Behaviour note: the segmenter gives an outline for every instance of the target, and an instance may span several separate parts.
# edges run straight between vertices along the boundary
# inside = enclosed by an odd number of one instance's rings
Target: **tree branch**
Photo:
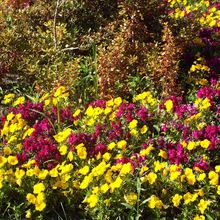
[[[54,16],[53,27],[54,37],[54,41],[55,49],[57,49],[57,30],[56,25],[58,24],[56,24],[58,9],[60,0],[57,0],[56,5]]]

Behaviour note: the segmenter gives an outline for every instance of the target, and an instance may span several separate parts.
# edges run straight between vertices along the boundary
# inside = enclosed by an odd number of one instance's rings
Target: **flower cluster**
[[[187,104],[179,97],[172,96],[160,101],[153,97],[152,93],[148,91],[135,96],[132,103],[118,98],[107,100],[98,100],[85,107],[74,109],[68,105],[68,93],[63,86],[58,88],[52,95],[46,94],[38,104],[18,98],[19,102],[12,100],[16,97],[12,94],[5,96],[3,102],[9,104],[8,113],[1,118],[0,188],[3,196],[7,196],[7,186],[16,191],[21,196],[27,219],[39,215],[45,215],[56,207],[56,202],[60,200],[67,202],[63,204],[84,208],[89,215],[94,216],[101,215],[107,218],[116,218],[119,209],[122,216],[149,216],[153,219],[165,217],[182,219],[185,215],[193,219],[205,219],[206,215],[214,218],[219,207],[220,185],[219,179],[220,171],[219,156],[220,132],[219,119],[220,111],[219,100],[220,95],[219,84],[216,82],[201,86],[193,100]]]
[[[172,18],[177,19],[183,19],[184,17],[188,17],[188,18],[192,17],[197,21],[199,22],[201,26],[206,27],[220,27],[220,22],[219,18],[220,12],[220,4],[216,1],[205,0],[197,1],[191,2],[193,1],[181,0],[167,0],[168,6],[170,9],[169,14]]]

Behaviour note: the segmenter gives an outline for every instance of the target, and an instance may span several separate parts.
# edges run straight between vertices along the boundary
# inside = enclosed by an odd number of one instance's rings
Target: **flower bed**
[[[219,99],[220,92],[218,82],[214,79],[211,84],[200,88],[190,102],[183,104],[181,98],[172,96],[160,101],[153,97],[152,93],[148,91],[135,96],[132,102],[128,102],[119,97],[111,100],[98,100],[89,104],[86,108],[72,108],[68,100],[69,92],[61,85],[52,95],[46,94],[34,103],[22,97],[16,98],[14,94],[7,94],[2,102],[8,105],[7,113],[1,119],[0,185],[0,209],[4,216],[12,216],[16,214],[22,217],[37,219],[56,219],[58,215],[68,218],[118,219],[179,219],[220,219],[219,211],[220,189],[219,177],[220,167],[219,132],[220,134],[219,117],[220,112]]]

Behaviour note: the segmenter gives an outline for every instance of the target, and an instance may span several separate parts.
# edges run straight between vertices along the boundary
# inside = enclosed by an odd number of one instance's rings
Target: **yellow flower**
[[[44,180],[47,176],[49,172],[48,170],[44,169],[43,169],[39,172],[38,177],[39,179]]]
[[[136,194],[133,192],[130,193],[124,196],[124,198],[126,202],[127,203],[131,205],[135,205],[137,201],[137,197],[138,198]]]
[[[68,147],[66,145],[62,145],[59,149],[59,151],[61,155],[65,155],[67,152]]]
[[[66,165],[62,164],[59,169],[61,170],[61,175],[67,174],[68,173],[73,170],[73,164],[68,164]]]
[[[3,186],[2,182],[4,181],[0,179],[0,188],[1,190]]]
[[[33,189],[34,189],[33,193],[35,194],[39,194],[41,192],[45,190],[45,187],[43,183],[38,183],[34,185]]]
[[[5,158],[5,157],[0,155],[0,167],[2,167],[6,162],[7,164],[7,158]]]
[[[43,208],[44,210],[46,206],[45,199],[45,194],[42,192],[41,192],[37,195],[35,203],[35,209],[38,211],[43,211]]]
[[[119,149],[126,149],[127,142],[124,140],[122,140],[118,142],[117,145]]]
[[[137,131],[136,129],[132,129],[130,132],[130,133],[132,136],[136,136],[138,132]]]
[[[97,116],[102,114],[103,113],[103,109],[99,107],[95,107],[94,110],[94,115]]]
[[[13,135],[14,136],[11,136],[7,143],[9,144],[17,141],[17,137]],[[21,148],[20,147],[20,149],[21,149]]]
[[[26,216],[24,217],[28,218],[31,218],[32,214],[31,215],[31,210],[30,209],[26,211]]]
[[[148,207],[152,209],[156,208],[161,209],[163,207],[163,203],[159,198],[154,195],[152,195],[148,203]]]
[[[14,165],[18,164],[18,160],[16,156],[9,156],[7,159],[7,160],[10,165]]]
[[[49,171],[49,175],[52,177],[58,177],[58,171],[56,167],[54,168]]]
[[[87,175],[89,176],[85,176],[82,182],[79,187],[81,189],[86,189],[92,181],[93,179],[92,174]]]
[[[13,104],[13,106],[16,106],[24,103],[25,101],[25,97],[21,96],[23,97],[19,97]]]
[[[174,181],[175,180],[178,178],[181,173],[180,171],[174,171],[170,172],[170,180]]]
[[[2,151],[4,151],[4,155],[10,155],[12,152],[11,148],[7,146],[3,148],[5,149]]]
[[[47,106],[51,103],[51,102],[50,98],[49,100],[48,98],[47,101],[46,99],[44,103],[46,107]],[[55,103],[55,105],[56,105],[56,104]]]
[[[108,169],[104,177],[106,182],[111,183],[113,182],[112,175],[113,172],[109,169],[109,171]]]
[[[182,198],[182,196],[178,194],[175,194],[172,199],[172,201],[175,207],[178,207]]]
[[[101,193],[105,194],[109,189],[109,185],[106,183],[102,185],[101,185],[100,189]]]
[[[116,116],[116,112],[115,111],[110,114],[109,119],[110,121],[114,121],[114,120]]]
[[[106,106],[109,107],[113,106],[114,104],[114,100],[112,98],[111,100],[109,100],[106,102]]]
[[[81,146],[80,147],[76,147],[77,152],[77,156],[78,155],[80,159],[86,159],[87,155],[86,148]]]
[[[145,124],[141,129],[141,131],[140,129],[141,134],[145,134],[148,130],[148,128]]]
[[[192,219],[195,220],[205,220],[205,216],[203,215],[197,215]]]
[[[219,181],[219,177],[218,173],[214,172],[215,171],[210,171],[208,175],[209,179],[210,179],[209,183],[212,185],[218,185]]]
[[[117,106],[121,106],[119,105],[123,102],[122,101],[121,97],[118,97],[114,99],[114,104]]]
[[[34,195],[30,193],[28,193],[26,197],[26,198],[28,201],[29,202],[33,204],[35,204],[36,199],[35,195]]]
[[[196,69],[196,65],[193,64],[190,69],[190,72],[194,72]]]
[[[18,119],[18,123],[17,127],[19,127],[16,129],[21,130],[25,127],[26,124],[24,119]]]
[[[141,169],[139,173],[139,175],[141,175],[150,168],[146,167],[148,166],[144,166],[142,167],[141,168]]]
[[[206,174],[204,173],[200,174],[199,175],[197,178],[198,181],[202,181],[206,178]]]
[[[157,172],[161,170],[166,167],[166,163],[160,163],[158,160],[154,162],[154,171]]]
[[[104,109],[104,114],[107,115],[112,111],[112,108],[108,107]]]
[[[196,193],[194,194],[192,194],[191,202],[193,202],[198,198],[198,194]]]
[[[90,195],[87,199],[86,197],[85,203],[86,201],[88,203],[90,208],[93,208],[97,205],[98,201],[98,196],[96,195],[92,195],[94,194]]]
[[[15,96],[15,94],[11,93],[6,95],[5,94],[4,99],[14,98]]]
[[[8,94],[6,95],[5,95],[3,100],[3,104],[9,104],[15,96],[15,94]]]
[[[137,101],[145,99],[146,97],[151,95],[150,92],[144,92],[142,93],[137,95],[134,99],[134,101]]]
[[[67,155],[67,157],[70,162],[73,161],[74,158],[73,153],[71,150]]]
[[[14,117],[15,116],[13,112],[10,112],[7,116],[7,120],[8,122],[12,120]]]
[[[187,168],[185,170],[185,175],[189,184],[190,185],[194,185],[196,181],[195,175],[194,175],[192,170],[193,169]]]
[[[27,137],[25,136],[30,136],[34,131],[36,129],[32,128],[28,128],[30,129],[26,130],[22,138],[25,139]]]
[[[215,166],[215,172],[220,172],[220,165],[216,165],[218,166]]]
[[[216,25],[217,23],[217,21],[216,20],[212,20],[209,24],[210,27],[212,27]]]
[[[114,182],[110,183],[111,193],[116,189],[114,188],[120,188],[121,184],[122,186],[123,180],[118,176]]]
[[[54,97],[63,98],[65,98],[69,96],[69,93],[67,92],[65,87],[63,86],[61,86],[55,91],[54,96]]]
[[[118,160],[116,159],[122,159],[122,157],[123,157],[121,153],[117,154],[116,155],[114,159]]]
[[[11,124],[9,127],[9,131],[12,133],[14,133],[14,132],[19,130],[18,124],[16,122],[15,124]]]
[[[164,104],[166,108],[166,111],[169,112],[173,109],[173,104],[172,100],[168,99],[170,100],[167,100]]]
[[[140,151],[140,155],[142,156],[146,155],[147,156],[151,153],[152,149],[153,151],[154,149],[153,145],[149,145],[147,148]]]
[[[137,127],[138,121],[135,119],[134,119],[129,123],[128,128],[131,130]]]
[[[201,110],[209,108],[211,106],[210,101],[207,97],[203,100],[200,98],[198,98],[195,102],[196,107],[200,109]]]
[[[195,175],[193,174],[188,176],[187,175],[187,180],[189,184],[190,185],[194,185],[196,181]]]
[[[92,169],[92,172],[93,176],[101,176],[105,173],[106,169],[110,166],[110,164],[106,164],[105,160],[104,162],[103,160],[102,162],[97,165],[97,166]]]
[[[29,160],[26,164],[24,164],[21,166],[28,169],[31,168],[32,165],[35,164],[36,161],[33,159]]]
[[[75,181],[72,181],[72,186],[77,189],[79,188],[79,185],[77,180],[73,180]]]
[[[161,158],[167,159],[167,153],[165,151],[161,150],[160,151],[158,154],[158,156],[163,157]]]
[[[192,198],[192,194],[190,192],[186,192],[188,193],[184,194],[183,198],[184,200],[185,205],[186,204],[190,203]]]
[[[201,147],[207,149],[209,147],[210,143],[211,142],[207,139],[202,140],[204,141],[200,141],[200,143]]]
[[[204,214],[204,212],[210,203],[210,202],[203,199],[201,199],[198,205],[199,211],[200,209],[201,214]]]
[[[60,132],[57,134],[53,136],[55,140],[59,143],[64,141],[68,138],[71,133],[71,129],[69,128],[65,129],[65,130]]]
[[[87,174],[89,171],[89,166],[85,165],[87,166],[82,167],[84,168],[79,169],[79,173],[83,175],[87,175]]]
[[[103,158],[106,162],[110,160],[111,156],[111,154],[107,152],[104,154],[103,154],[102,158],[103,156]]]
[[[80,114],[81,110],[79,109],[78,109],[74,112],[73,117],[76,117]]]
[[[91,126],[95,123],[95,122],[94,118],[90,118],[86,123],[86,125]]]
[[[16,167],[15,176],[17,179],[23,179],[21,178],[25,175],[25,171],[21,169],[17,168]]]
[[[204,193],[203,189],[198,189],[194,191],[198,192],[197,193],[197,195],[202,197],[203,195],[204,197]]]
[[[45,93],[40,99],[40,101],[42,101],[48,98],[49,97],[49,93]]]
[[[167,169],[166,167],[163,171],[162,175],[163,173],[163,176],[167,177],[166,176],[168,175],[169,171],[168,167]]]
[[[40,171],[39,167],[37,166],[35,166],[34,169],[34,173],[37,177],[39,175]]]
[[[86,115],[90,117],[93,116],[94,112],[94,110],[92,106],[90,105],[87,109],[85,113]]]
[[[28,169],[26,172],[26,176],[29,176],[30,177],[34,175],[34,169]]]
[[[195,149],[196,145],[196,143],[192,141],[190,141],[187,146],[187,149],[191,151],[191,150]]]
[[[155,184],[155,182],[157,178],[157,174],[153,173],[155,172],[150,172],[147,176],[147,180],[150,182],[148,183],[152,185],[154,182]]]
[[[132,171],[132,166],[130,162],[128,163],[123,164],[119,174],[122,176],[124,176]]]
[[[218,186],[217,187],[217,194],[220,195],[220,185]]]
[[[99,160],[100,159],[102,155],[101,156],[101,152],[99,152],[96,156],[96,160]]]

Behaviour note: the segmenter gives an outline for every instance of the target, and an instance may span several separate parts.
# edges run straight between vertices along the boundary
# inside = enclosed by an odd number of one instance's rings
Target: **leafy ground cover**
[[[220,147],[220,126],[219,122],[220,108],[220,83],[219,78],[220,54],[219,50],[220,30],[219,16],[220,8],[218,1],[201,1],[173,0],[163,1],[151,0],[147,2],[141,0],[135,1],[118,0],[112,1],[51,1],[13,1],[3,0],[0,6],[0,58],[1,107],[0,124],[0,219],[171,219],[213,220],[220,219]]]

